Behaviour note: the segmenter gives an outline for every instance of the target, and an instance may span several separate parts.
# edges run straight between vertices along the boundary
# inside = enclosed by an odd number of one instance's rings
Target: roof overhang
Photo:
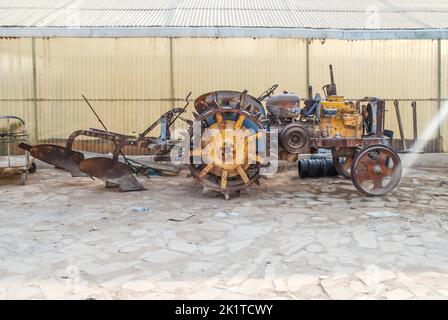
[[[448,29],[392,29],[370,30],[332,29],[288,28],[267,28],[245,27],[0,27],[0,37],[43,37],[106,38],[127,37],[131,38],[140,37],[205,38],[286,38],[309,39],[329,39],[352,40],[386,40],[409,39],[448,39]]]

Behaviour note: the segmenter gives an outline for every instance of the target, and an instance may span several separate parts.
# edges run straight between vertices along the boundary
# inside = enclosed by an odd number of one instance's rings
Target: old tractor
[[[302,107],[300,98],[297,94],[285,92],[273,95],[276,85],[272,87],[257,98],[249,95],[245,92],[217,91],[202,95],[195,100],[195,119],[201,123],[201,129],[217,129],[219,133],[202,140],[200,147],[191,151],[190,164],[192,175],[208,188],[221,192],[227,197],[232,193],[246,188],[258,180],[261,168],[269,165],[270,160],[275,159],[296,161],[300,154],[314,154],[320,149],[330,149],[333,159],[333,164],[339,174],[347,178],[351,178],[356,188],[364,195],[383,195],[391,191],[399,184],[401,177],[401,162],[399,156],[390,146],[390,138],[384,135],[385,101],[377,98],[364,98],[353,101],[337,95],[332,66],[330,65],[331,83],[323,87],[325,100],[318,93],[312,98],[312,88]],[[278,157],[272,154],[272,139],[268,139],[275,129],[278,133]],[[242,143],[238,143],[232,130],[243,130],[245,139],[240,139]],[[203,161],[193,161],[195,156],[199,156]],[[266,98],[266,108],[260,103]]]
[[[331,151],[333,165],[341,176],[352,179],[354,186],[364,195],[383,195],[394,189],[400,182],[402,169],[399,156],[390,146],[390,137],[386,136],[384,128],[385,102],[380,99],[367,97],[355,100],[347,100],[342,96],[337,95],[332,66],[330,65],[331,83],[323,87],[324,99],[318,93],[313,96],[311,87],[307,98],[303,102],[297,94],[285,92],[273,94],[279,85],[274,85],[256,98],[245,91],[215,91],[201,95],[194,100],[193,121],[182,118],[189,102],[182,108],[174,108],[166,113],[145,131],[135,137],[107,131],[95,129],[77,131],[70,136],[65,147],[50,144],[33,146],[23,144],[22,148],[28,150],[34,157],[71,172],[72,176],[88,176],[100,178],[110,186],[117,186],[123,191],[143,190],[142,186],[134,176],[138,172],[130,159],[123,155],[123,147],[130,146],[148,148],[156,152],[156,159],[165,159],[176,145],[170,130],[177,118],[187,123],[190,128],[177,155],[187,162],[192,176],[204,186],[204,190],[214,190],[225,195],[226,199],[255,183],[259,183],[260,174],[276,160],[297,161],[299,155],[316,153],[319,149],[326,149]],[[103,157],[85,158],[83,154],[72,149],[74,139],[82,135],[109,140],[116,144],[112,158]],[[159,124],[161,129],[159,137],[148,137],[149,133]]]

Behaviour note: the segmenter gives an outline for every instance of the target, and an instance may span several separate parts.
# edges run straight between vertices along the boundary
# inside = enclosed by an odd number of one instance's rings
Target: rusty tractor
[[[138,172],[130,159],[123,154],[125,146],[131,146],[150,149],[156,152],[156,159],[165,159],[176,145],[170,129],[177,119],[186,122],[190,129],[180,151],[189,166],[191,175],[203,185],[205,190],[214,190],[229,198],[231,194],[237,194],[254,183],[258,183],[263,169],[269,167],[274,160],[297,161],[300,154],[312,154],[321,149],[331,150],[333,166],[342,177],[350,178],[361,194],[374,196],[383,195],[393,190],[400,182],[402,169],[399,156],[390,146],[390,137],[384,129],[385,101],[371,97],[348,101],[342,96],[337,95],[332,66],[330,65],[331,83],[323,87],[324,99],[318,93],[313,96],[311,86],[307,97],[303,102],[297,94],[285,92],[274,95],[278,85],[273,86],[256,98],[245,91],[215,91],[201,95],[194,100],[193,121],[183,118],[189,102],[182,108],[174,108],[162,115],[157,121],[136,137],[108,131],[103,123],[104,130],[94,129],[76,131],[69,138],[65,147],[49,144],[32,146],[22,143],[21,148],[29,151],[32,156],[69,172],[74,176],[88,176],[102,179],[110,186],[117,186],[123,191],[134,191],[144,189],[135,177]],[[73,141],[80,136],[88,136],[112,141],[116,145],[112,158],[102,157],[85,158],[84,154],[72,149]],[[153,137],[148,136],[158,124],[161,129],[159,136]],[[278,146],[274,152],[273,144]]]

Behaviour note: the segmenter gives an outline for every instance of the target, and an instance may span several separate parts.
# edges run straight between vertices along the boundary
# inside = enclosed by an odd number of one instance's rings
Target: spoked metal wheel
[[[396,188],[400,182],[402,173],[402,168],[401,161],[397,153],[389,147],[382,145],[371,145],[362,150],[356,155],[351,168],[353,185],[363,194],[373,196],[377,196],[384,195]]]
[[[333,156],[333,164],[337,172],[342,176],[346,178],[351,178],[351,169],[353,161],[353,156],[351,155],[347,155],[345,156]]]
[[[227,200],[232,194],[248,187],[254,182],[258,180],[260,168],[265,159],[259,154],[258,144],[263,141],[264,137],[263,127],[256,117],[248,111],[236,108],[227,108],[223,107],[210,110],[200,115],[196,120],[202,122],[200,147],[194,146],[190,153],[190,170],[193,176],[203,185],[205,190],[210,189],[223,193]]]

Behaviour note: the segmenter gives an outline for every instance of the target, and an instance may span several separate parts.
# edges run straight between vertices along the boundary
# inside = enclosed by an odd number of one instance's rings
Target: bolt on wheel
[[[356,154],[351,168],[352,176],[352,180],[354,185],[358,191],[365,195],[376,196],[384,195],[396,188],[400,182],[402,173],[402,168],[401,161],[397,153],[389,147],[382,145],[373,145],[367,147]]]

